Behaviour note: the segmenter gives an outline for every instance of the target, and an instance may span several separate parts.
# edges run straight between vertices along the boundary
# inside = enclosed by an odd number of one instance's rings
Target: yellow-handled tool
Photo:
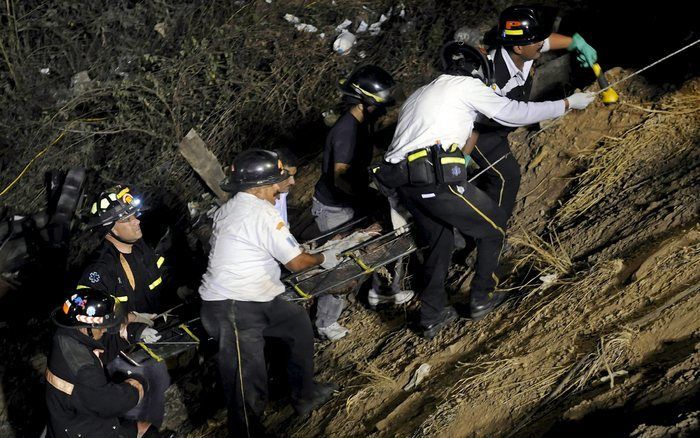
[[[602,92],[602,99],[604,103],[608,104],[615,103],[619,100],[619,96],[615,90],[609,87],[609,83],[599,64],[595,63],[592,67],[593,71],[597,78],[598,83],[601,89],[602,90],[606,90]]]

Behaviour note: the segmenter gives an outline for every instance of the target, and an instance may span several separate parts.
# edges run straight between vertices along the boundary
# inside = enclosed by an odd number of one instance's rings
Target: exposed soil
[[[610,107],[598,102],[585,111],[570,113],[560,120],[511,133],[511,146],[522,167],[522,182],[504,259],[511,268],[502,286],[511,296],[504,306],[480,322],[461,320],[429,342],[417,337],[410,327],[417,304],[374,312],[352,298],[340,321],[352,332],[338,343],[318,343],[316,357],[318,379],[340,383],[342,389],[328,404],[303,421],[294,415],[276,381],[265,422],[275,434],[294,437],[629,436],[644,438],[697,435],[700,425],[700,149],[700,79],[691,77],[697,57],[675,58],[676,77],[647,84],[640,76],[616,86],[621,102]],[[328,2],[267,3],[263,2],[115,2],[103,10],[98,3],[80,12],[69,2],[6,7],[3,35],[16,34],[0,71],[4,84],[0,163],[4,189],[45,146],[51,145],[2,200],[11,213],[29,214],[43,208],[43,171],[53,168],[86,167],[91,178],[87,189],[132,179],[176,226],[187,222],[186,202],[199,198],[204,188],[174,147],[189,127],[195,127],[224,162],[245,146],[289,141],[311,163],[302,167],[289,203],[295,216],[303,219],[319,172],[318,151],[324,133],[319,114],[334,104],[334,78],[367,61],[391,65],[407,92],[431,78],[435,51],[457,25],[492,21],[502,2],[434,2],[425,0],[407,6],[405,17],[391,19],[377,38],[362,35],[352,57],[330,58],[330,40],[296,32],[282,17],[289,11],[331,33],[342,18],[375,20],[394,3],[378,0],[371,11],[356,0],[338,7]],[[43,318],[49,305],[30,298],[57,296],[20,288],[11,279],[0,278],[0,296],[9,291],[0,328],[0,436],[37,436],[43,427],[43,374],[52,326]],[[176,375],[169,391],[165,426],[191,437],[226,437],[225,413],[213,361],[206,361],[194,371]],[[453,267],[449,283],[454,304],[467,302],[470,267]],[[403,389],[421,364],[430,364],[428,376],[410,392]],[[83,70],[93,79],[82,88],[68,83]],[[631,45],[615,40],[619,48],[601,47],[600,53],[618,54]],[[617,67],[607,73],[611,83],[632,72]],[[95,245],[81,236],[73,244],[78,252]],[[625,33],[613,26],[599,31],[613,39]],[[656,56],[669,52],[658,44],[646,47]],[[680,25],[666,40],[688,36]],[[30,271],[24,275],[40,279],[46,273]],[[165,22],[165,37],[152,29]],[[608,1],[585,12],[605,10]],[[592,78],[574,71],[586,85]],[[33,27],[16,25],[30,19]]]

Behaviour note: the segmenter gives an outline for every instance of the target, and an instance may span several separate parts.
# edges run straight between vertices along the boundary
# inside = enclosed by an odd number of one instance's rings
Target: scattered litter
[[[50,73],[50,69],[51,68],[48,67],[40,69],[40,73],[44,75],[48,75]]]
[[[290,23],[295,24],[295,28],[300,31],[303,31],[313,33],[317,32],[318,28],[310,24],[302,23],[299,18],[291,14],[285,14],[283,18]]]
[[[379,21],[378,21],[374,23],[369,26],[369,31],[370,35],[374,36],[378,35],[381,31],[381,25],[388,20],[389,16],[382,14],[380,17]]]
[[[345,19],[342,23],[337,26],[336,27],[335,29],[337,33],[340,33],[348,28],[352,23],[353,22],[348,19]]]
[[[166,26],[164,22],[160,22],[156,24],[155,25],[153,29],[162,37],[165,38],[166,36]]]
[[[321,114],[325,125],[328,127],[332,127],[337,121],[339,117],[339,115],[335,113],[332,109],[325,111]]]
[[[266,0],[264,1],[268,4],[271,4],[272,2],[272,0]]]
[[[362,20],[358,26],[356,30],[356,33],[361,33],[366,32],[369,27],[368,23],[363,20]]]
[[[344,29],[336,39],[333,44],[333,50],[337,53],[341,55],[345,55],[349,53],[356,42],[356,38],[354,34]]]
[[[325,35],[326,37],[325,33],[321,33],[318,35],[320,39],[325,39]]]
[[[545,290],[557,283],[558,278],[558,274],[556,273],[551,273],[553,274],[549,274],[538,277],[540,278],[538,279],[542,281],[542,283],[539,287],[539,290]]]
[[[296,25],[295,24],[295,28],[300,31],[303,31],[313,33],[317,32],[318,28],[312,25],[303,23],[300,23]]]
[[[410,391],[414,389],[428,376],[431,369],[431,365],[427,363],[422,363],[419,367],[413,374],[409,382],[402,388],[406,391]]]
[[[294,24],[300,23],[300,19],[297,17],[293,15],[289,14],[285,14],[283,18],[287,21]]]
[[[357,53],[359,58],[364,59],[366,57],[366,53],[365,51],[361,51]]]

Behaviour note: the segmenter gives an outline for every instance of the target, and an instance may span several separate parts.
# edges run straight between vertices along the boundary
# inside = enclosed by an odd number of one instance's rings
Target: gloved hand
[[[131,317],[129,318],[129,322],[142,323],[147,325],[150,327],[154,327],[154,319],[158,314],[134,312],[131,312]]]
[[[146,327],[142,332],[140,338],[140,340],[147,344],[149,344],[157,342],[162,337],[158,332],[158,331],[152,328],[148,327]]]
[[[325,269],[332,269],[340,263],[338,256],[342,249],[335,247],[337,248],[330,248],[322,252],[324,259],[320,266]]]
[[[591,68],[597,61],[597,53],[595,49],[586,42],[580,34],[576,33],[572,37],[572,42],[567,48],[568,51],[572,51],[576,50],[578,53],[577,58],[581,66]]]
[[[591,92],[578,92],[580,93],[575,93],[568,97],[567,98],[569,105],[569,109],[576,109],[581,110],[586,108],[595,98],[595,93]]]

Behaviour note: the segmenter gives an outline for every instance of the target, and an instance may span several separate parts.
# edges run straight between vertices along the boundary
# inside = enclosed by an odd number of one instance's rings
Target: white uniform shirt
[[[287,198],[288,192],[283,192],[285,193],[280,193],[279,197],[276,201],[274,206],[278,211],[283,220],[288,227],[289,223],[288,221],[287,204]]]
[[[560,116],[565,112],[564,100],[532,103],[519,102],[500,96],[478,79],[468,76],[455,76],[443,74],[430,83],[416,90],[406,101],[401,108],[395,133],[384,159],[392,163],[397,163],[412,151],[439,143],[446,148],[453,144],[457,144],[461,147],[465,144],[473,128],[473,123],[479,113],[505,126],[521,126]]]
[[[285,264],[302,253],[299,245],[272,204],[246,192],[239,192],[215,213],[211,245],[207,270],[203,277],[199,292],[204,301],[216,301],[230,299],[240,301],[269,302],[286,289],[280,279],[280,268],[278,262]]]

